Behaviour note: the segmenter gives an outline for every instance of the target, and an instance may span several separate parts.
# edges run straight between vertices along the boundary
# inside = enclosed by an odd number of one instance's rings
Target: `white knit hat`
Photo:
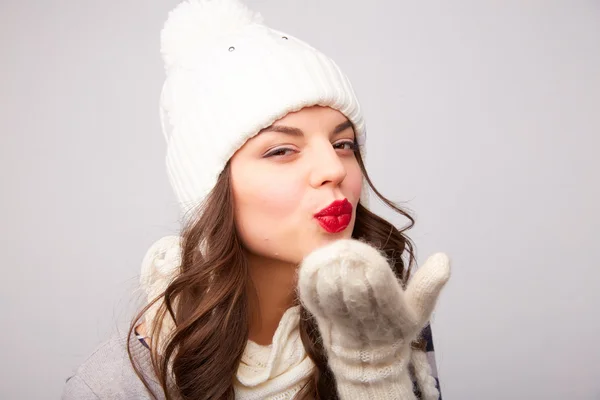
[[[169,179],[183,211],[187,211],[199,204],[214,187],[221,172],[232,155],[250,138],[287,114],[313,105],[328,106],[343,113],[354,125],[360,152],[364,156],[365,125],[358,101],[348,79],[333,61],[303,41],[265,26],[260,15],[251,11],[237,0],[187,0],[177,6],[169,15],[161,34],[161,49],[167,77],[162,90],[160,108],[162,127],[167,143],[166,161]],[[365,205],[367,189],[360,201]]]

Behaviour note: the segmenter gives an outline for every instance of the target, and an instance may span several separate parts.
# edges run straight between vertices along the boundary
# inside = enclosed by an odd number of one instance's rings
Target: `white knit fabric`
[[[409,373],[409,362],[413,366],[415,379],[424,400],[437,400],[439,395],[426,354],[420,351],[411,351],[410,345],[429,319],[441,290],[450,276],[449,258],[441,253],[433,255],[415,273],[404,292],[384,257],[375,248],[356,240],[350,239],[337,241],[309,254],[300,266],[298,288],[301,301],[316,318],[331,369],[335,376],[340,400],[375,399],[414,399],[413,386]],[[299,305],[286,310],[280,322],[270,345],[265,347],[248,340],[237,372],[235,384],[236,398],[247,400],[271,399],[280,400],[292,398],[306,382],[314,367],[303,346],[299,332]],[[179,271],[181,260],[180,237],[169,236],[156,241],[144,257],[140,282],[150,301],[164,290]],[[147,327],[152,327],[156,306],[145,315]],[[169,318],[163,325],[163,338],[173,326]]]
[[[181,265],[181,248],[179,236],[166,236],[155,242],[147,251],[142,262],[140,278],[140,288],[144,293],[149,303],[158,297],[162,295],[168,286],[179,273]],[[168,339],[168,335],[174,327],[173,321],[167,312],[161,323],[161,333],[159,336],[159,342],[155,344],[161,349]],[[163,301],[157,301],[150,307],[144,315],[146,333],[150,334],[153,332],[156,314]]]
[[[437,388],[435,379],[432,375],[432,370],[425,352],[417,350],[413,350],[411,356],[411,363],[414,369],[416,382],[421,392],[421,400],[438,400],[440,396],[439,390]]]
[[[276,331],[271,346],[261,346],[252,341],[248,342],[237,371],[235,386],[236,399],[249,400],[284,400],[291,399],[302,387],[306,383],[314,368],[314,364],[307,354],[301,340],[298,327],[299,323],[299,305],[287,310],[283,316]]]
[[[237,0],[187,0],[177,6],[169,15],[161,34],[161,48],[167,76],[162,90],[160,106],[163,131],[168,145],[166,161],[169,179],[183,210],[187,211],[198,205],[214,186],[220,173],[232,155],[250,138],[288,113],[313,105],[328,106],[341,112],[354,124],[360,151],[364,157],[365,124],[358,101],[349,80],[332,60],[301,40],[263,25],[261,15],[249,10]],[[362,202],[366,206],[368,191],[364,189]]]
[[[263,346],[252,341],[248,341],[239,366],[234,384],[236,399],[249,400],[286,400],[292,398],[306,382],[315,366],[306,353],[299,334],[299,305],[285,311],[274,335],[271,345]],[[155,242],[150,248],[143,259],[140,280],[140,287],[145,293],[149,302],[164,292],[168,285],[179,274],[181,263],[181,253],[180,236],[167,236]],[[167,316],[163,321],[158,345],[160,352],[170,331],[174,327],[172,319]],[[158,301],[145,314],[146,331],[151,332],[158,307],[162,303]]]
[[[449,258],[441,252],[433,255],[414,274],[405,291],[391,269],[386,259],[377,249],[357,240],[349,239],[337,241],[313,252],[304,259],[299,271],[299,292],[302,303],[315,316],[328,357],[328,363],[336,378],[338,393],[342,400],[387,399],[415,399],[409,368],[411,357],[411,344],[428,321],[441,290],[450,276]],[[435,388],[435,381],[427,376],[430,372],[417,354],[414,358],[417,382],[427,384],[426,399],[431,399]]]

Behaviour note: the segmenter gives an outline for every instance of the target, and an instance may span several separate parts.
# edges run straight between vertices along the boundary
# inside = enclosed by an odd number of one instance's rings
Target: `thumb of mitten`
[[[428,258],[424,264],[416,271],[409,283],[405,293],[405,297],[410,309],[416,314],[422,326],[428,321],[435,306],[440,293],[450,277],[450,261],[447,255],[443,253],[436,253]]]

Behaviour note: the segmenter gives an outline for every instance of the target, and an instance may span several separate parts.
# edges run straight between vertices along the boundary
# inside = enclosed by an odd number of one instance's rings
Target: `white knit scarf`
[[[274,335],[271,345],[263,346],[249,340],[237,371],[235,385],[236,399],[251,400],[260,400],[264,399],[275,400],[291,399],[303,386],[313,371],[314,365],[312,361],[308,356],[302,343],[298,329],[300,312],[299,305],[286,310]]]
[[[263,346],[249,340],[243,353],[234,384],[236,399],[249,400],[282,400],[291,399],[303,386],[312,372],[314,364],[307,354],[302,343],[299,332],[300,305],[287,310],[282,317],[274,335],[271,345]],[[147,252],[142,264],[140,283],[149,301],[162,294],[169,284],[178,274],[181,264],[180,236],[167,236],[155,242]],[[147,331],[151,331],[159,301],[146,312],[145,319]],[[162,330],[167,331],[173,328],[171,318],[165,318],[162,325]],[[163,343],[157,343],[160,348]]]

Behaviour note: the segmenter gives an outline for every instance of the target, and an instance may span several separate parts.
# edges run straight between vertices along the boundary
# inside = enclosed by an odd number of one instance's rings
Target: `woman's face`
[[[350,237],[354,226],[356,209],[361,194],[362,174],[354,153],[354,132],[347,118],[339,112],[330,108],[314,106],[287,115],[248,141],[231,159],[231,177],[235,208],[236,226],[244,245],[253,255],[297,264],[311,251],[333,240]]]

